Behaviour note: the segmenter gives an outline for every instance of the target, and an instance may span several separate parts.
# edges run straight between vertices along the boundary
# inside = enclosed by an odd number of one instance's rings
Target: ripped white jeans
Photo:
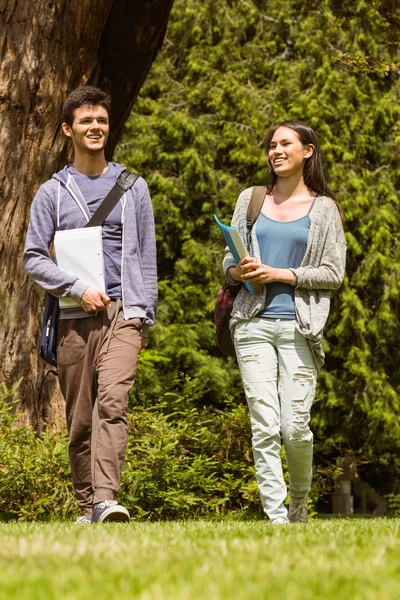
[[[294,499],[304,499],[307,495],[311,484],[312,474],[313,435],[309,427],[310,413],[315,394],[317,372],[312,354],[306,339],[295,327],[297,321],[286,319],[254,318],[249,321],[237,323],[234,330],[234,340],[236,352],[250,414],[253,451],[257,480],[264,511],[270,519],[287,519],[287,510],[284,503],[287,493],[283,475],[280,453],[282,437],[285,450],[289,476],[289,496]]]

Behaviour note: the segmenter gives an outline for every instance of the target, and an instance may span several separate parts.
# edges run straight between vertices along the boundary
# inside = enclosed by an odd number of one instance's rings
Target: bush
[[[131,409],[128,416],[129,432],[128,445],[118,498],[130,511],[135,520],[158,520],[223,517],[243,519],[263,517],[253,464],[250,427],[247,406],[227,399],[225,411],[211,407],[198,407],[202,388],[197,382],[187,379],[171,381],[171,391],[165,392],[156,406],[138,405],[135,396],[131,396]],[[0,519],[36,520],[63,519],[74,517],[77,511],[70,475],[67,432],[46,431],[40,438],[30,426],[20,426],[21,415],[13,411],[13,405],[7,400],[17,389],[9,390],[1,383],[0,388]],[[318,444],[313,483],[308,507],[314,514],[317,503],[331,492],[335,468],[327,462],[320,464],[322,448]],[[283,448],[282,455],[286,482],[288,478]]]
[[[139,519],[165,519],[234,514],[255,516],[261,512],[251,455],[250,432],[246,406],[230,406],[224,411],[217,411],[207,408],[195,408],[196,383],[186,382],[185,393],[166,393],[156,407],[145,408],[141,405],[132,408],[129,418],[129,439],[119,498],[129,509],[133,517]],[[48,430],[39,438],[30,426],[20,426],[20,415],[13,412],[13,405],[6,401],[16,390],[8,390],[3,383],[0,390],[0,515],[3,519],[40,520],[71,517],[77,512],[70,475],[67,433]]]
[[[70,476],[66,433],[53,433],[48,429],[40,439],[30,426],[20,426],[21,415],[12,411],[16,403],[7,402],[7,398],[15,394],[16,388],[9,390],[1,383],[0,390],[0,514],[4,519],[15,518],[22,520],[43,520],[53,517],[66,518],[75,512],[75,503]]]
[[[230,513],[250,514],[254,516],[261,513],[259,497],[256,484],[251,450],[250,429],[247,408],[243,405],[235,406],[231,404],[223,411],[196,406],[196,382],[189,384],[186,395],[168,392],[157,406],[148,408],[138,407],[133,409],[129,418],[130,435],[119,498],[140,518],[163,519],[223,515]]]

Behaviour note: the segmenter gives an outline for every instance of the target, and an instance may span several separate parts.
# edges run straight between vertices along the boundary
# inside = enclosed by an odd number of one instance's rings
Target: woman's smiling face
[[[282,126],[277,129],[272,137],[268,151],[268,160],[271,166],[278,177],[288,177],[302,170],[306,159],[312,155],[313,151],[313,145],[311,144],[304,146],[295,131],[287,127]]]

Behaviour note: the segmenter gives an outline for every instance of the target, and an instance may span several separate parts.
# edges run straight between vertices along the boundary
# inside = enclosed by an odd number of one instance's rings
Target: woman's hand
[[[245,272],[244,268],[247,267],[247,271],[251,270],[251,264],[253,269],[257,268],[259,262],[256,258],[249,257],[244,258],[234,267],[229,268],[228,272],[231,278],[237,281],[243,281],[243,276]]]
[[[274,282],[279,282],[291,284],[295,278],[295,274],[289,269],[274,268],[260,263],[254,258],[249,257],[242,259],[236,268],[240,265],[241,275],[241,281],[245,282],[266,284]],[[232,275],[231,270],[230,273]]]

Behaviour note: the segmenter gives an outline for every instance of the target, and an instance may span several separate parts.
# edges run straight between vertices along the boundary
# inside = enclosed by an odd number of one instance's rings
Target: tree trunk
[[[11,387],[22,377],[17,394],[29,422],[40,430],[43,420],[57,421],[64,409],[58,393],[57,380],[38,357],[44,293],[27,276],[21,263],[31,201],[39,186],[66,163],[70,149],[60,127],[61,108],[69,92],[80,84],[99,85],[112,95],[111,133],[107,149],[110,158],[120,136],[134,101],[162,42],[173,0],[40,0],[0,0],[0,202],[0,299],[1,305],[0,328],[0,381]]]

